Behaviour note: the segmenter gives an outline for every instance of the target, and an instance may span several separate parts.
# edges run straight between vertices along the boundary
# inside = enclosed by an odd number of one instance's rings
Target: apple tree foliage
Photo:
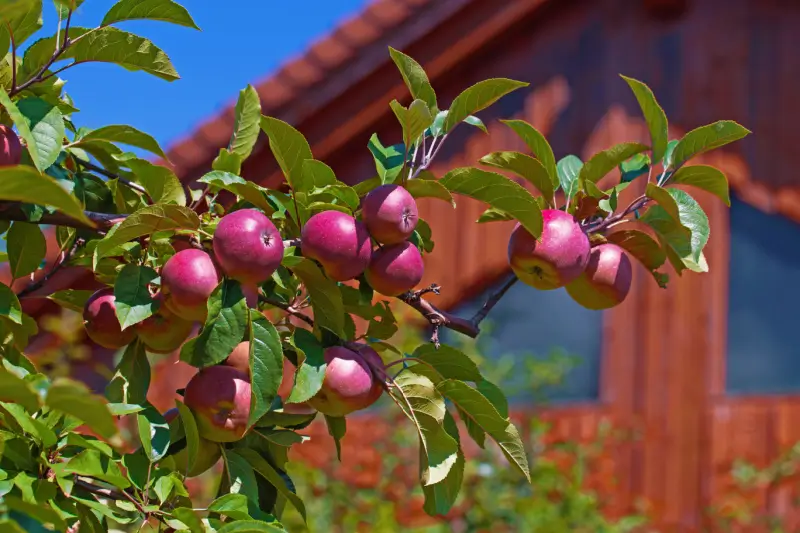
[[[150,41],[116,27],[122,21],[146,19],[197,28],[188,11],[171,0],[119,0],[94,29],[69,24],[83,0],[54,0],[58,24],[55,34],[32,40],[42,26],[42,0],[1,0],[0,47],[5,55],[0,68],[0,121],[8,127],[0,176],[0,228],[7,243],[6,261],[14,283],[0,287],[0,529],[23,532],[20,516],[59,531],[105,531],[112,527],[136,527],[145,520],[165,530],[234,532],[283,531],[279,517],[288,505],[305,517],[305,508],[285,470],[289,448],[305,439],[300,433],[319,413],[287,408],[316,398],[326,378],[326,348],[370,345],[383,359],[369,364],[370,374],[419,433],[419,477],[428,514],[446,514],[456,500],[465,470],[461,439],[496,442],[512,469],[530,480],[528,459],[501,388],[483,378],[477,365],[460,350],[438,343],[439,327],[477,336],[480,322],[503,295],[498,292],[472,320],[452,316],[426,300],[439,286],[406,291],[395,299],[416,309],[433,326],[433,340],[405,355],[390,343],[397,324],[387,299],[375,294],[363,274],[345,283],[332,280],[318,262],[303,256],[302,227],[313,215],[330,210],[361,218],[361,200],[379,185],[400,184],[415,198],[436,198],[446,206],[465,195],[488,204],[478,223],[514,220],[536,238],[545,231],[542,210],[559,209],[573,215],[593,244],[612,242],[638,261],[664,286],[668,279],[661,269],[668,262],[676,273],[708,270],[703,250],[709,235],[708,219],[698,203],[679,184],[706,190],[730,203],[726,177],[712,166],[686,166],[692,157],[744,137],[749,131],[732,121],[720,121],[691,131],[680,139],[669,140],[666,116],[647,85],[627,77],[650,131],[650,145],[631,142],[609,147],[584,162],[572,154],[557,159],[543,134],[522,120],[502,121],[528,145],[529,153],[504,151],[488,154],[478,162],[519,179],[470,165],[435,177],[428,168],[455,127],[487,128],[475,114],[528,83],[497,77],[470,86],[443,109],[421,65],[398,50],[389,51],[412,96],[408,105],[390,102],[399,124],[396,144],[385,144],[374,134],[366,144],[375,161],[376,175],[352,187],[342,182],[325,163],[316,159],[301,132],[277,118],[262,116],[258,94],[250,85],[239,93],[233,134],[195,190],[186,188],[171,170],[137,154],[167,157],[153,137],[128,125],[82,128],[78,108],[66,91],[62,73],[80,63],[100,61],[174,81],[179,77],[167,54]],[[241,342],[248,342],[250,395],[243,439],[215,443],[224,465],[217,498],[204,509],[194,506],[184,483],[203,446],[196,411],[177,401],[178,415],[169,421],[147,401],[151,372],[145,344],[133,334],[102,397],[69,378],[48,379],[24,353],[38,330],[36,319],[22,311],[25,299],[46,297],[71,310],[82,311],[93,291],[71,289],[48,292],[48,280],[64,265],[83,267],[114,294],[120,328],[134,328],[159,312],[160,269],[180,250],[190,248],[212,253],[215,229],[223,216],[243,208],[257,209],[275,225],[284,241],[283,262],[249,299],[237,280],[224,277],[210,295],[198,334],[180,349],[181,359],[200,369],[221,364]],[[241,168],[263,132],[285,177],[286,186],[272,190],[241,177]],[[408,240],[424,255],[433,252],[431,228],[420,218]],[[139,429],[133,452],[112,444],[123,419]],[[647,180],[646,193],[624,207],[619,194],[636,179]],[[345,417],[324,415],[336,447],[346,432]],[[48,263],[43,230],[54,231],[61,254]],[[286,398],[278,394],[287,358],[296,369]],[[610,188],[599,187],[600,180],[618,168],[621,180]],[[183,465],[168,459],[183,452]]]

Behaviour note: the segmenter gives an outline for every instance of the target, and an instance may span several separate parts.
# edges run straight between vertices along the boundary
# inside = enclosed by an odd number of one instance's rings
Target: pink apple
[[[335,210],[319,212],[311,217],[303,227],[301,234],[302,252],[305,257],[316,260],[321,263],[328,276],[337,281],[345,281],[356,278],[364,272],[370,260],[371,248],[371,243],[369,235],[364,224],[349,215]]]
[[[171,312],[162,302],[161,308],[154,314],[143,321],[135,325],[135,330],[139,338],[150,352],[161,354],[171,353],[179,349],[193,331],[194,322],[183,319]]]
[[[187,384],[184,397],[185,403],[195,415],[200,436],[214,442],[232,442],[240,440],[247,433],[251,398],[251,385],[247,374],[229,366],[218,365],[203,368]]]
[[[202,250],[196,249],[187,249],[178,252],[168,260],[161,270],[162,291],[166,297],[165,304],[174,314],[186,320],[204,322],[207,314],[207,302],[209,297],[220,282],[221,278],[210,255]]]
[[[370,406],[379,398],[382,391],[379,381],[375,376],[370,365],[365,361],[365,357],[372,357],[371,354],[366,356],[360,353],[341,346],[335,346],[325,349],[324,356],[327,365],[322,386],[316,395],[307,402],[309,406],[325,414],[332,416],[343,416]]]
[[[367,280],[374,290],[386,296],[397,296],[410,290],[418,285],[424,274],[424,264],[418,248],[410,242],[404,242],[399,244],[391,245],[376,249],[373,253],[366,275]]]
[[[614,244],[606,243],[592,248],[586,269],[579,277],[566,286],[566,290],[575,301],[586,308],[596,310],[607,309],[617,305],[624,301],[631,287],[633,271],[631,262],[622,248]]]
[[[97,291],[86,301],[83,313],[84,325],[86,332],[90,339],[99,345],[109,349],[118,349],[132,342],[136,336],[134,327],[128,327],[123,331],[116,315],[116,303],[113,288],[105,288]]]
[[[396,244],[407,240],[415,230],[418,220],[418,210],[415,200],[407,190],[401,186],[392,184],[384,184],[370,191],[362,201],[362,218],[371,236],[380,243],[387,244]]]
[[[0,167],[5,166],[11,166],[20,164],[22,153],[22,146],[16,133],[8,125],[0,124]]]
[[[227,276],[244,284],[257,285],[269,279],[274,271],[280,266],[284,250],[283,241],[276,227],[267,216],[255,209],[242,209],[226,215],[220,220],[216,228],[213,239],[214,253],[222,269]]]

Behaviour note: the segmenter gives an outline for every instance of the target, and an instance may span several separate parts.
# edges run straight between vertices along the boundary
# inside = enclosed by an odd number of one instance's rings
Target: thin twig
[[[73,10],[69,9],[64,31],[64,37],[62,47],[64,50],[69,44],[69,32]]]
[[[205,199],[210,187],[211,186],[207,184],[203,190],[201,196],[195,201],[190,205],[190,209],[194,211],[195,211],[202,201]]]
[[[46,72],[61,55],[65,52],[72,42],[68,38],[68,31],[63,45],[57,47],[53,54],[34,76],[17,87],[14,83],[9,93],[9,98],[21,92],[34,84],[45,80],[51,76],[43,77]],[[70,14],[68,20],[71,18],[71,9]],[[60,72],[63,68],[56,72]]]
[[[587,233],[596,233],[601,231],[618,222],[625,217],[645,206],[651,199],[643,195],[634,200],[621,212],[608,217],[598,223],[590,226],[586,229]]]
[[[102,231],[107,231],[118,222],[122,221],[130,215],[124,214],[119,214],[103,213],[88,211],[84,211],[84,215],[94,224],[94,226],[75,219],[63,213],[45,213],[36,221],[29,220],[27,215],[22,209],[22,203],[18,202],[0,202],[0,220],[17,221],[46,225],[56,225],[84,229],[96,229]]]
[[[130,494],[124,491],[117,491],[98,486],[76,477],[75,484],[78,486],[92,493],[114,500],[127,500],[135,506],[139,512],[145,515],[147,514],[142,505]]]
[[[426,157],[423,153],[423,162],[418,166],[414,172],[408,179],[414,179],[418,177],[423,171],[428,169],[428,168],[435,158],[444,142],[449,134],[446,134],[441,137],[440,141],[437,145],[434,138],[431,144],[430,152]]]
[[[71,258],[77,250],[84,242],[80,239],[76,239],[70,249],[62,253],[60,258],[53,265],[49,272],[47,273],[37,281],[32,283],[20,291],[17,295],[18,299],[22,299],[31,294],[45,285],[64,265],[68,263]]]
[[[77,163],[87,169],[102,175],[110,179],[114,179],[131,189],[145,196],[151,204],[155,203],[153,199],[145,188],[139,184],[130,181],[102,167],[85,160],[75,157]]]
[[[417,291],[404,294],[397,298],[402,301],[422,314],[434,328],[434,334],[432,340],[435,344],[438,339],[438,327],[445,327],[474,338],[479,334],[479,328],[469,321],[447,312],[439,309],[435,306],[423,298],[422,295],[431,292],[438,294],[439,286],[434,284],[430,287]]]
[[[267,297],[262,294],[259,294],[259,301],[283,310],[292,315],[302,320],[314,328],[314,320],[300,312],[293,306]]]
[[[516,275],[512,274],[500,288],[490,296],[482,307],[474,316],[471,321],[477,328],[490,312],[507,292],[518,280]]]

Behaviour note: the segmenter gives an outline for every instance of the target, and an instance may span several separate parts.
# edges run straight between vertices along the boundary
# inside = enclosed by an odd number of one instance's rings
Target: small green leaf
[[[436,95],[423,68],[411,57],[389,46],[390,55],[400,72],[413,98],[421,100],[433,111],[437,106]]]
[[[638,80],[624,76],[620,76],[627,82],[634,94],[639,104],[648,127],[650,133],[653,156],[653,161],[660,161],[664,155],[667,147],[668,137],[668,124],[666,115],[663,109],[659,104],[650,88],[645,84]]]
[[[559,177],[555,157],[552,149],[550,145],[543,134],[530,124],[522,120],[502,120],[500,121],[508,126],[524,141],[531,151],[535,158],[539,160],[546,171],[552,185],[553,190],[557,190],[559,183]]]
[[[422,489],[425,496],[424,509],[429,515],[434,516],[438,515],[443,516],[447,514],[455,503],[463,481],[465,463],[465,459],[460,447],[460,439],[457,427],[450,413],[446,410],[443,426],[447,433],[459,446],[455,463],[444,479],[435,484],[423,485]]]
[[[107,406],[107,402],[103,398],[91,393],[84,384],[64,378],[57,378],[48,389],[45,404],[49,407],[79,419],[104,438],[109,439],[117,433],[117,429],[114,419]]]
[[[188,11],[180,5],[170,0],[120,0],[106,13],[101,24],[105,26],[127,20],[153,20],[171,23],[195,29],[200,29],[195,23]]]
[[[241,167],[243,160],[241,156],[233,153],[225,148],[221,148],[219,153],[212,163],[212,169],[216,171],[221,171],[237,175],[241,173]]]
[[[406,182],[405,187],[408,192],[415,198],[421,198],[425,197],[436,198],[448,202],[455,208],[455,201],[450,192],[440,182],[433,180],[414,179]]]
[[[15,324],[22,325],[23,323],[23,314],[20,302],[16,294],[7,286],[3,284],[0,284],[0,317]]]
[[[337,183],[337,179],[333,170],[327,165],[324,162],[312,159],[303,160],[303,171],[306,181],[313,184],[314,187],[321,188]]]
[[[466,117],[463,122],[476,127],[483,131],[485,133],[489,133],[485,125],[482,120],[475,116],[471,115]]]
[[[671,168],[679,168],[692,157],[735,141],[747,136],[751,132],[734,121],[724,120],[697,128],[687,133],[676,145],[671,155]]]
[[[442,345],[437,349],[432,343],[425,343],[416,348],[411,356],[422,361],[433,367],[442,377],[475,382],[481,381],[482,377],[475,362],[463,352],[449,345]]]
[[[517,89],[528,86],[528,83],[502,78],[495,78],[482,81],[466,89],[454,99],[448,111],[443,127],[443,132],[447,133],[469,116],[491,105],[503,96]]]
[[[646,187],[646,196],[656,201],[666,213],[676,221],[680,221],[680,216],[677,203],[668,190],[657,186],[653,183],[648,183]]]
[[[200,438],[196,422],[192,411],[183,403],[176,400],[176,405],[179,412],[180,419],[186,443],[187,462],[186,465],[187,471],[182,473],[185,474],[193,470],[198,454],[200,443]]]
[[[666,150],[662,161],[665,168],[672,167],[672,155],[676,146],[678,145],[679,141],[677,140],[672,140],[668,142]]]
[[[26,502],[15,496],[7,494],[4,498],[4,502],[8,509],[32,518],[44,525],[50,524],[55,528],[61,531],[65,530],[67,526],[65,522],[54,509],[47,505]],[[7,530],[0,523],[0,532],[6,533]],[[34,528],[37,530],[42,530],[45,528]]]
[[[183,186],[173,171],[164,166],[154,164],[146,160],[137,158],[123,160],[123,164],[132,170],[135,176],[137,182],[141,184],[146,190],[155,203],[173,203],[182,206],[186,205],[186,195]]]
[[[368,141],[368,148],[372,154],[375,160],[376,169],[383,184],[394,182],[404,166],[405,157],[405,153],[403,145],[393,145],[385,148],[381,143],[376,134],[373,134]]]
[[[148,318],[158,309],[158,305],[151,295],[149,285],[160,276],[154,269],[133,264],[126,264],[119,273],[114,287],[116,315],[123,330]]]
[[[296,192],[307,192],[313,187],[313,183],[304,176],[303,169],[303,161],[310,159],[314,159],[308,142],[300,132],[287,123],[273,117],[261,116],[261,128],[268,135],[270,147],[291,188]]]
[[[284,259],[284,265],[291,270],[301,279],[309,294],[314,313],[316,328],[327,329],[341,338],[346,338],[344,330],[344,306],[341,295],[336,282],[326,277],[317,265],[311,260],[296,256],[291,256]]]
[[[421,100],[414,100],[407,109],[400,104],[396,99],[389,103],[402,128],[404,144],[409,147],[413,145],[417,140],[433,122],[433,118],[426,103]]]
[[[216,531],[218,533],[285,533],[285,529],[278,527],[267,522],[250,520],[240,520],[230,523],[228,523]]]
[[[0,402],[6,402],[18,404],[23,407],[27,412],[35,412],[39,407],[39,396],[33,389],[29,382],[11,373],[0,365]]]
[[[0,8],[0,18],[4,20],[0,27],[0,51],[3,55],[9,50],[10,40],[9,28],[14,37],[15,44],[18,49],[29,37],[41,29],[42,25],[42,0],[18,0],[4,2]]]
[[[646,233],[635,230],[620,230],[606,235],[608,242],[618,245],[642,263],[648,270],[653,271],[662,266],[666,260],[666,253],[656,241]]]
[[[308,330],[296,328],[291,339],[292,345],[299,351],[298,356],[298,367],[295,378],[295,382],[290,394],[284,403],[302,403],[313,397],[320,389],[324,379],[327,365],[324,358],[324,349],[317,338]]]
[[[122,473],[117,463],[97,450],[85,450],[72,458],[64,465],[64,473],[76,474],[104,481],[122,489],[129,487],[130,483]]]
[[[624,161],[635,155],[648,149],[648,147],[639,143],[621,143],[593,155],[582,167],[579,174],[579,179],[581,183],[588,182],[596,183]]]
[[[251,153],[259,134],[261,115],[261,108],[259,95],[256,90],[252,85],[248,85],[245,89],[241,90],[239,96],[235,109],[235,120],[233,133],[229,144],[229,148],[232,153],[240,155],[244,161]]]
[[[649,155],[645,153],[639,153],[620,164],[621,180],[622,183],[627,183],[642,175],[647,174],[650,169],[651,160]]]
[[[541,162],[528,155],[517,152],[509,151],[494,152],[481,158],[480,162],[486,165],[510,171],[523,178],[534,186],[544,197],[550,203],[552,201],[555,190],[555,185],[552,181],[546,169]]]
[[[247,424],[251,426],[267,412],[276,396],[283,376],[283,356],[280,337],[275,327],[258,310],[250,309],[249,313],[250,317],[249,325],[250,337],[250,364],[252,391],[250,417]]]
[[[208,184],[218,188],[227,190],[255,206],[268,214],[272,214],[274,209],[267,199],[267,194],[268,190],[229,172],[215,170],[206,174],[196,181]]]
[[[32,167],[24,165],[0,167],[0,200],[24,202],[40,205],[49,205],[61,211],[67,215],[92,227],[95,225],[84,215],[82,207],[75,198],[66,191],[57,181],[50,177],[39,173]],[[2,96],[4,92],[0,89],[0,104],[2,104]]]
[[[144,346],[139,340],[128,345],[119,364],[116,369],[115,373],[105,390],[106,398],[111,402],[137,405],[141,405],[147,402],[146,396],[149,389],[151,374],[150,365],[146,355]]]
[[[168,158],[154,137],[128,125],[109,125],[91,131],[82,137],[80,141],[74,144],[74,146],[80,146],[85,142],[100,140],[115,143],[120,143],[136,147],[148,151],[165,159]]]
[[[62,307],[78,312],[82,312],[86,302],[95,291],[88,290],[66,289],[67,290],[58,291],[46,297]]]
[[[216,513],[233,519],[237,521],[247,520],[252,519],[248,512],[247,501],[246,495],[238,494],[225,494],[212,502],[208,507],[208,512]]]
[[[517,220],[533,235],[537,237],[541,235],[543,224],[541,211],[535,200],[527,190],[518,184],[499,174],[469,167],[451,170],[439,182],[452,192],[486,202],[491,206],[512,215]]]
[[[653,206],[647,210],[640,220],[653,228],[666,249],[668,259],[679,275],[684,268],[694,269],[702,267],[703,261],[701,260],[702,252],[709,238],[709,229],[708,218],[697,202],[685,191],[671,188],[666,190],[675,199],[678,209],[680,222],[678,222],[660,205]]]
[[[206,322],[199,336],[192,339],[183,345],[180,354],[180,359],[198,368],[214,365],[222,362],[243,339],[248,323],[248,310],[246,300],[239,283],[231,279],[224,279],[215,289],[210,296],[207,304],[208,310]]]
[[[341,461],[341,439],[344,438],[346,431],[346,419],[343,417],[337,417],[325,415],[325,419],[329,435],[334,439],[338,460]]]
[[[38,225],[21,222],[14,222],[6,236],[8,258],[11,276],[15,278],[21,278],[38,270],[42,265],[46,252],[46,243],[44,235]]]
[[[18,110],[24,118],[27,128],[30,132],[31,138],[25,138],[28,143],[33,142],[33,147],[29,144],[28,149],[37,168],[41,170],[46,169],[55,162],[62,148],[62,143],[65,133],[64,118],[58,107],[40,98],[26,98],[16,102]]]
[[[306,509],[301,499],[289,488],[281,475],[263,458],[254,450],[249,449],[239,449],[235,452],[243,458],[250,464],[255,471],[276,488],[281,495],[299,512],[305,522],[307,520]]]
[[[566,197],[567,203],[576,195],[579,189],[579,182],[578,177],[584,165],[582,161],[575,155],[568,155],[557,162],[557,172],[560,184]]]
[[[170,445],[170,437],[169,426],[161,413],[152,406],[149,406],[136,415],[138,428],[138,432],[143,449],[146,455],[152,463],[156,462],[165,456]]]
[[[23,431],[35,439],[40,447],[49,448],[56,444],[57,438],[54,432],[41,421],[37,418],[33,418],[26,410],[23,406],[15,401],[15,403],[6,403],[0,402],[0,407],[10,414]]]
[[[510,215],[500,210],[494,208],[490,208],[485,210],[477,220],[477,223],[499,222],[504,221],[510,221],[515,219]]]
[[[728,206],[730,206],[730,197],[728,181],[723,173],[718,169],[714,167],[705,165],[697,165],[693,166],[684,166],[677,170],[669,179],[669,183],[677,185],[680,184],[692,186],[710,192],[718,197]]]

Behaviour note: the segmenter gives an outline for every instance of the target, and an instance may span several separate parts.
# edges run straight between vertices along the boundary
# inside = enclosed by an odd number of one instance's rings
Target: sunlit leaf
[[[651,89],[645,84],[638,80],[624,76],[620,76],[627,82],[634,94],[638,102],[641,109],[650,133],[653,156],[653,161],[660,161],[663,157],[667,148],[668,136],[668,124],[666,115],[663,109],[657,101]]]
[[[262,130],[268,135],[270,147],[287,181],[294,191],[301,192],[309,191],[314,185],[306,178],[303,172],[303,161],[314,158],[309,145],[303,134],[287,123],[272,117],[262,116],[260,125]]]
[[[448,111],[443,127],[444,134],[448,132],[467,117],[491,105],[503,96],[519,88],[528,86],[528,83],[502,78],[494,78],[479,82],[460,93],[453,101]]]
[[[397,66],[413,98],[421,100],[426,103],[429,109],[432,111],[437,107],[436,95],[424,70],[419,63],[407,55],[389,46],[390,56]]]
[[[705,165],[694,165],[692,166],[684,166],[677,170],[669,179],[669,184],[679,184],[692,186],[709,192],[715,195],[723,201],[726,205],[730,206],[730,195],[728,182],[723,172],[714,167]]]
[[[21,278],[39,269],[45,257],[47,247],[45,238],[39,226],[22,222],[14,222],[6,236],[8,259],[12,278]]]
[[[187,10],[182,6],[170,0],[120,0],[107,12],[102,21],[101,25],[105,26],[123,21],[140,19],[162,21],[197,29],[201,29],[196,24]]]
[[[734,121],[722,120],[692,130],[682,137],[675,147],[671,155],[670,167],[674,169],[681,166],[692,157],[735,141],[747,136],[751,132]]]
[[[90,428],[106,439],[110,438],[117,433],[117,427],[104,399],[90,392],[88,388],[82,383],[60,377],[52,383],[46,395],[45,404],[49,407],[60,411],[81,420]]]

